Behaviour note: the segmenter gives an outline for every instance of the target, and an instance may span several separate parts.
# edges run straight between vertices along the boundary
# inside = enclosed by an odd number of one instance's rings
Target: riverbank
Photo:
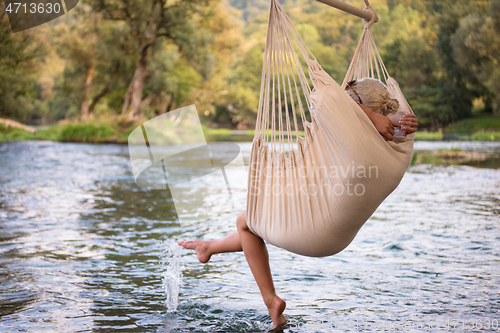
[[[33,133],[18,128],[6,127],[0,124],[0,142],[36,140],[44,140],[64,142],[99,143],[127,143],[128,136],[135,126],[122,127],[118,125],[112,125],[106,122],[96,123],[87,122],[85,123],[76,123],[60,124],[39,128]]]
[[[110,143],[127,144],[129,134],[141,123],[131,124],[126,124],[113,120],[104,120],[100,121],[58,124],[46,127],[40,127],[34,132],[20,128],[10,127],[0,124],[0,142],[35,140],[45,140],[65,142],[100,143]],[[423,130],[417,131],[415,141],[440,141],[444,140],[463,141],[500,141],[500,116],[484,115],[466,119],[459,122],[452,124],[440,131],[432,132]],[[236,130],[221,128],[213,128],[203,127],[207,141],[252,141],[255,130]],[[304,135],[304,131],[299,131],[300,136]]]
[[[487,167],[496,168],[500,167],[500,154],[496,152],[466,151],[459,148],[442,148],[430,151],[426,150],[419,150],[416,146],[411,164],[416,165],[428,164],[429,165],[441,165],[445,166],[450,165],[467,165],[481,167]]]

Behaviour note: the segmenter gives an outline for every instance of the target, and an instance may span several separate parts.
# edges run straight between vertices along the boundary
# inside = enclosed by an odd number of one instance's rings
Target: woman
[[[243,251],[250,268],[259,288],[265,304],[275,327],[282,326],[286,321],[286,317],[282,314],[287,304],[281,298],[276,295],[269,264],[267,249],[263,239],[251,232],[246,223],[246,211],[242,211],[237,218],[237,230],[220,239],[208,241],[201,240],[183,241],[178,242],[183,248],[195,250],[199,261],[203,263],[208,262],[213,254],[228,252]],[[392,140],[395,133],[393,123],[384,113],[389,115],[395,113],[399,106],[398,100],[391,99],[386,87],[382,82],[372,79],[365,79],[350,82],[346,89],[350,96],[354,99],[369,118],[385,140]],[[412,114],[406,114],[398,121],[401,126],[402,136],[416,131],[418,124],[416,117]]]
[[[347,92],[360,106],[374,124],[377,129],[386,140],[392,140],[395,133],[393,127],[399,125],[402,137],[415,132],[418,125],[417,118],[412,114],[405,114],[401,111],[398,112],[399,108],[399,101],[390,97],[387,87],[382,81],[371,78],[362,78],[364,79],[350,81],[345,88]],[[393,126],[388,125],[387,120],[389,119]],[[386,117],[380,117],[379,115],[388,116]]]

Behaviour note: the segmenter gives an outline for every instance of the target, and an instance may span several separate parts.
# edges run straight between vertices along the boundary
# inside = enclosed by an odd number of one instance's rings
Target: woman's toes
[[[201,263],[205,263],[209,261],[211,257],[211,252],[210,254],[209,249],[206,241],[199,240],[196,240],[192,241],[179,241],[178,244],[186,249],[191,249],[196,251],[198,259]]]

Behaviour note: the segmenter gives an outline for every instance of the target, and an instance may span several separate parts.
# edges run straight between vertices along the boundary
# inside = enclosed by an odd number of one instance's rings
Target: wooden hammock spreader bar
[[[316,0],[318,1],[335,8],[339,9],[343,11],[354,15],[364,19],[369,22],[372,17],[372,13],[345,3],[339,0]],[[368,0],[365,0],[365,4],[369,7],[369,3]]]

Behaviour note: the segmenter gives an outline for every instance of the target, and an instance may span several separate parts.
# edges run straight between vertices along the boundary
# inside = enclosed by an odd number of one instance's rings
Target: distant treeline
[[[63,17],[40,27],[12,34],[4,7],[0,7],[0,117],[31,123],[52,123],[65,119],[113,118],[127,122],[151,117],[195,102],[204,121],[220,126],[251,127],[255,121],[258,103],[269,0],[140,0],[132,1],[110,0],[87,0]],[[376,42],[389,72],[400,84],[422,125],[436,128],[470,116],[475,109],[485,113],[500,113],[500,0],[372,0],[371,4],[377,11],[381,21],[372,27]],[[362,20],[312,0],[287,0],[281,2],[300,34],[323,67],[338,82],[342,81],[362,31]],[[365,4],[363,0],[346,1],[359,8]]]

